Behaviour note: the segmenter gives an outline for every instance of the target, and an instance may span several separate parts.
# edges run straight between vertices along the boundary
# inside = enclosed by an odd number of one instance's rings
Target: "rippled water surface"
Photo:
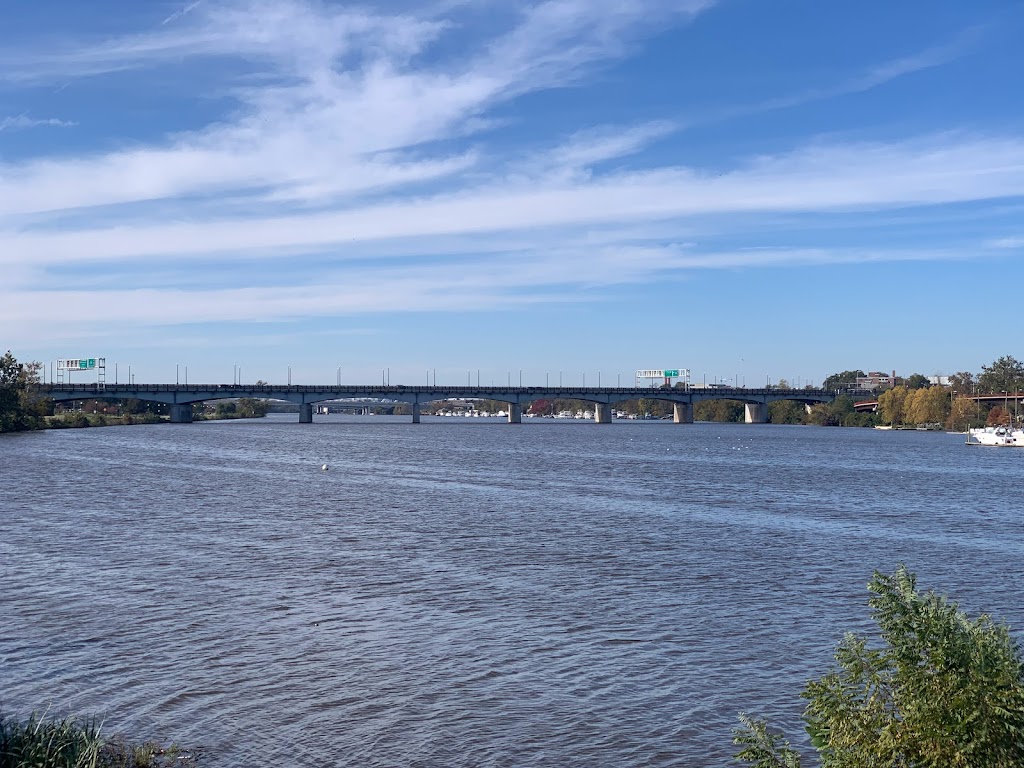
[[[328,417],[300,426],[291,415],[256,421],[122,427],[0,437],[0,706],[15,713],[41,707],[102,714],[108,730],[204,747],[206,765],[387,766],[708,766],[729,764],[731,730],[739,710],[768,715],[798,740],[801,684],[826,669],[842,631],[867,629],[864,586],[873,568],[889,570],[902,560],[918,572],[921,583],[955,595],[966,609],[996,613],[1017,629],[1023,628],[1024,452],[966,448],[957,435],[761,425],[530,422],[519,427],[477,420]]]

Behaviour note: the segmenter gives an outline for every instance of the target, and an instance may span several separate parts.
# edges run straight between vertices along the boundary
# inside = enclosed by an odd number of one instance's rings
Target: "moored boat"
[[[996,447],[1024,447],[1024,429],[1015,429],[1004,426],[973,429],[968,430],[967,437],[967,444]]]

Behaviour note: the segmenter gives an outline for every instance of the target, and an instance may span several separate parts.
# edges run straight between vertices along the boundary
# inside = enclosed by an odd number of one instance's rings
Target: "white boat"
[[[967,436],[967,444],[1000,447],[1024,447],[1024,429],[1015,429],[1003,426],[969,429]]]

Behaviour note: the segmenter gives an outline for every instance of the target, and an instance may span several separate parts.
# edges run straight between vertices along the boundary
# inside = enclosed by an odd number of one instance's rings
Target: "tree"
[[[21,365],[9,350],[0,359],[0,432],[28,430],[41,428],[45,423],[45,416],[52,409],[51,401],[40,396],[34,387],[39,381],[40,363],[35,362]]]
[[[269,410],[269,403],[266,399],[248,398],[238,398],[236,412],[241,418],[258,418],[265,417]],[[255,384],[258,387],[267,385],[265,381],[257,380]]]
[[[904,423],[905,413],[905,402],[907,398],[908,390],[902,386],[897,386],[883,392],[878,396],[878,410],[883,421],[893,425]]]
[[[958,392],[966,394],[972,392],[976,384],[974,375],[971,372],[963,371],[951,375],[949,378],[951,388]]]
[[[694,419],[698,421],[729,422],[740,422],[744,420],[745,411],[743,403],[734,400],[716,399],[714,400],[705,400],[694,404]]]
[[[929,379],[925,376],[916,372],[906,379],[905,384],[908,389],[912,390],[916,390],[929,387],[930,383]]]
[[[867,588],[873,595],[868,602],[879,630],[878,644],[848,633],[834,654],[838,668],[807,684],[802,695],[808,702],[803,717],[822,768],[862,768],[869,766],[1004,768],[1024,765],[1024,660],[1007,627],[985,615],[973,620],[953,603],[933,592],[918,593],[915,576],[901,565],[891,577],[876,571]],[[742,726],[734,732],[734,743],[742,747],[736,758],[757,768],[800,768],[800,755],[780,735],[771,733],[764,722],[741,716]]]
[[[986,420],[986,426],[1008,426],[1011,421],[1010,413],[999,406],[994,406],[989,411]]]
[[[982,392],[990,393],[1015,392],[1024,384],[1024,364],[1010,356],[1003,356],[988,366],[982,366],[982,373],[978,378],[978,389]]]
[[[947,429],[958,431],[965,431],[969,428],[979,426],[984,423],[981,413],[981,409],[978,402],[968,397],[957,397],[952,405],[950,414],[946,423]]]
[[[866,376],[865,372],[861,370],[849,370],[827,376],[822,385],[822,388],[830,391],[842,388],[851,387],[855,386],[857,378]]]
[[[804,404],[799,402],[790,400],[779,400],[769,404],[769,421],[774,424],[805,424],[806,410]]]
[[[950,412],[950,394],[944,387],[935,386],[913,391],[908,397],[906,406],[907,422],[913,424],[933,424],[944,423]]]

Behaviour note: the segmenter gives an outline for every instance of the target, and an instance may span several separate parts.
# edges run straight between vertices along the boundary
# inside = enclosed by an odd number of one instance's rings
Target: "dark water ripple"
[[[0,703],[10,712],[42,707],[103,714],[109,730],[203,746],[210,765],[549,766],[704,766],[729,764],[731,728],[740,709],[770,716],[798,738],[801,683],[826,668],[842,631],[867,629],[864,585],[871,572],[906,561],[927,585],[952,593],[971,611],[987,610],[1022,628],[1024,452],[965,449],[956,436],[771,426],[533,423],[514,428],[495,423],[438,421],[415,427],[401,420],[324,417],[310,427],[280,417],[249,423],[139,426],[12,436],[0,438]]]

